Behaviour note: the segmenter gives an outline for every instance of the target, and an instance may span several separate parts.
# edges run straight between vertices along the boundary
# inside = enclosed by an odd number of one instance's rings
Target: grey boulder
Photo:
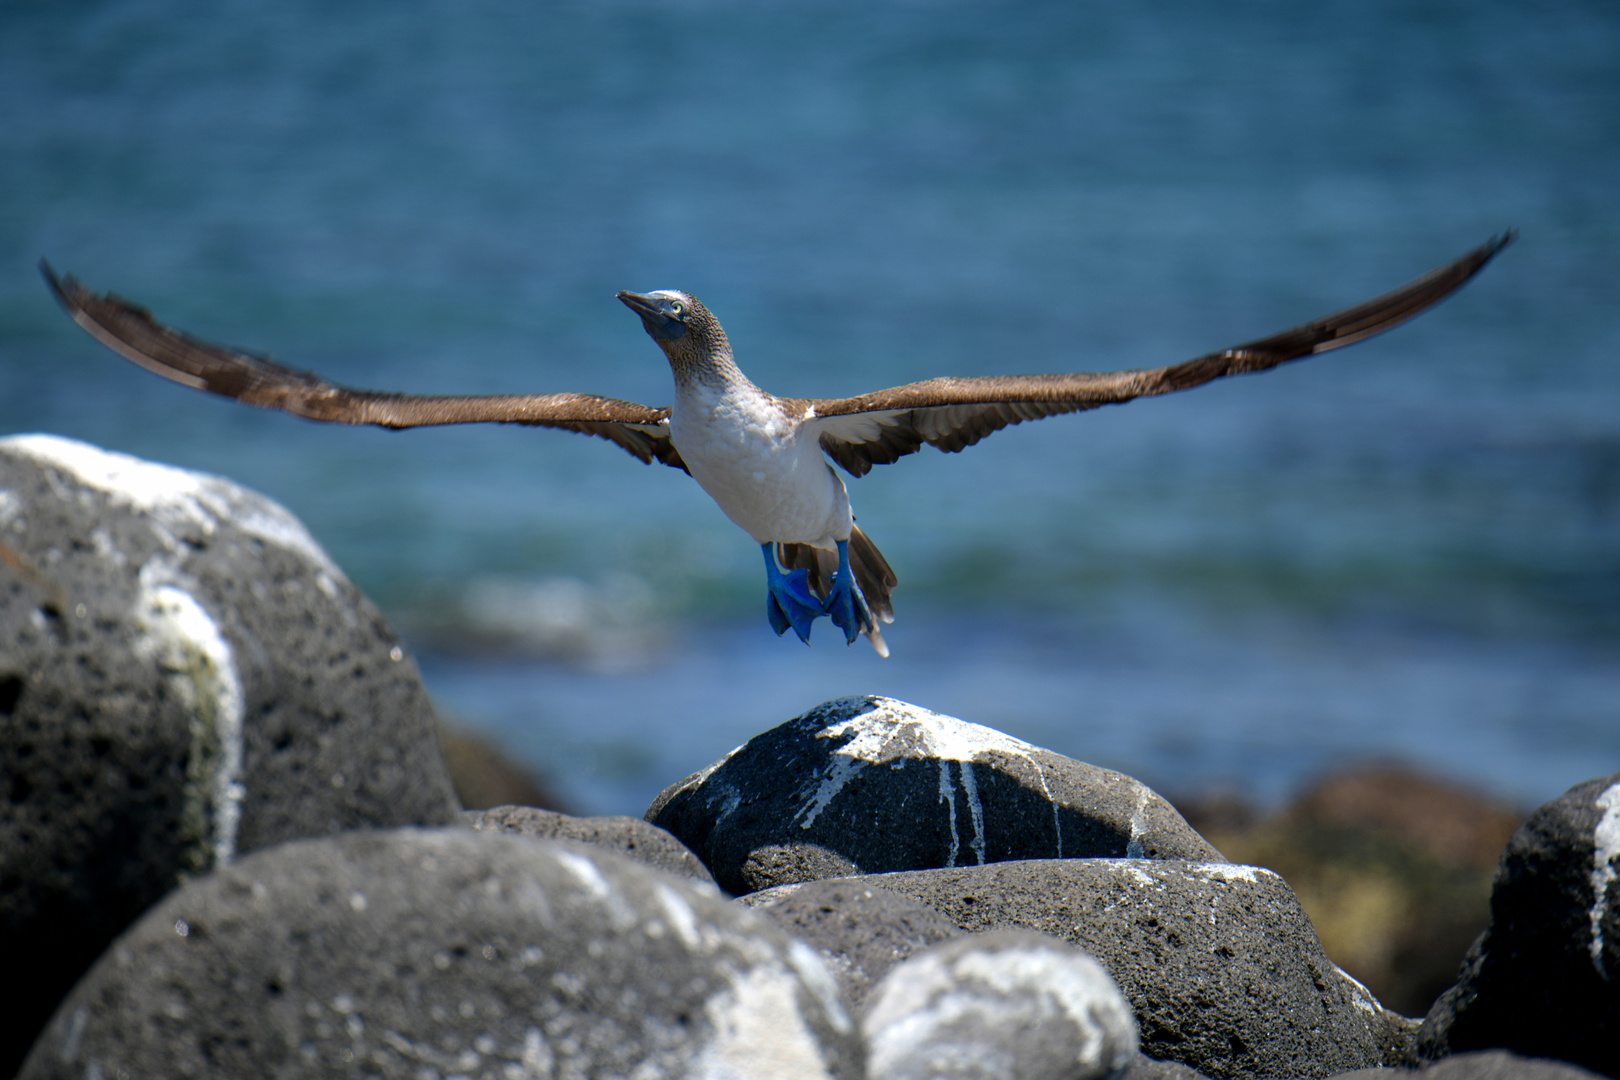
[[[861,1039],[832,979],[807,947],[706,888],[604,852],[461,828],[368,831],[283,845],[215,872],[166,897],[113,945],[62,1005],[25,1063],[20,1079],[134,1076],[420,1077],[773,1076],[788,1080],[862,1076]]]
[[[1135,1009],[1143,1054],[1182,1064],[1210,1077],[1326,1077],[1353,1069],[1405,1064],[1417,1023],[1384,1010],[1362,986],[1331,964],[1291,889],[1271,871],[1225,863],[1094,859],[1009,862],[976,867],[874,875],[859,881],[911,895],[971,932],[1016,927],[1053,935],[1089,953],[1108,971]]]
[[[1137,1057],[1137,1031],[1131,1007],[1104,969],[1089,956],[1047,935],[1010,929],[958,938],[919,952],[891,970],[874,989],[861,1019],[868,1046],[868,1073],[872,1080],[1096,1080],[1123,1072]]]
[[[858,1007],[864,1002],[879,979],[914,952],[965,933],[937,911],[911,897],[858,880],[834,879],[774,887],[742,897],[736,902],[768,916],[790,934],[814,947],[837,979],[847,998]]]
[[[1206,1080],[1203,1073],[1179,1063],[1155,1059],[1139,1053],[1122,1075],[1120,1080]]]
[[[505,833],[543,840],[561,840],[601,847],[672,874],[713,884],[712,876],[696,855],[669,833],[640,819],[626,816],[579,817],[529,806],[503,806],[485,810],[463,812],[463,820],[476,830]]]
[[[9,972],[29,971],[29,984],[0,1028],[0,1075],[9,1075],[59,998],[117,932],[179,882],[267,844],[363,826],[450,823],[459,809],[440,755],[432,708],[410,658],[383,619],[285,509],[222,478],[158,465],[63,438],[35,435],[0,439],[0,779],[0,956]]]
[[[1132,778],[1040,749],[995,730],[882,697],[854,697],[828,702],[747,742],[724,759],[662,792],[644,816],[677,836],[707,864],[722,887],[737,895],[782,884],[839,876],[982,864],[1018,859],[1108,857],[1224,861],[1219,852],[1193,830],[1164,799]]]
[[[1434,1003],[1419,1033],[1419,1053],[1429,1061],[1467,1050],[1504,1048],[1525,1056],[1561,1059],[1613,1077],[1620,1077],[1620,777],[1619,773],[1580,784],[1541,808],[1513,835],[1500,861],[1493,885],[1490,923],[1466,955],[1457,984]]]

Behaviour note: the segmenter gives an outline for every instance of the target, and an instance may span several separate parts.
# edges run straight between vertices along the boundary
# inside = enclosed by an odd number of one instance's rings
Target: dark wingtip
[[[1454,266],[1462,267],[1465,271],[1463,280],[1467,280],[1478,274],[1501,250],[1517,239],[1518,233],[1516,229],[1510,227],[1493,236]]]
[[[43,277],[59,303],[65,308],[71,311],[73,306],[67,294],[67,289],[75,283],[70,275],[65,278],[59,276],[46,258],[42,256],[38,265]]]

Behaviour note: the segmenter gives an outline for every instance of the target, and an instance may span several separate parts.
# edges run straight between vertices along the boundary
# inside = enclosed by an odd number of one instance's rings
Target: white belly
[[[699,385],[679,389],[670,419],[670,437],[692,475],[731,520],[760,543],[779,542],[805,543],[828,549],[850,536],[852,520],[845,484],[829,467],[813,435],[800,430],[771,406],[767,396],[750,385],[722,389]]]

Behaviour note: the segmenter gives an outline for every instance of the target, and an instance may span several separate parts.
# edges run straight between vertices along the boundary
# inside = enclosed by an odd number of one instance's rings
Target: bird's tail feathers
[[[878,548],[859,527],[855,526],[852,530],[849,547],[851,566],[873,616],[885,623],[893,623],[894,615],[890,594],[898,584],[896,575]]]

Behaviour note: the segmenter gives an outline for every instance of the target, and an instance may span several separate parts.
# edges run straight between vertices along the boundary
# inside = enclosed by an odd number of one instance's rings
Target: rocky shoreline
[[[906,703],[868,696],[826,703],[771,729],[659,796],[645,818],[580,818],[524,807],[462,812],[440,752],[433,710],[404,644],[285,509],[227,482],[43,435],[0,439],[0,817],[0,945],[13,1003],[0,1042],[0,1074],[24,1077],[251,1076],[499,1077],[1324,1077],[1415,1069],[1452,1077],[1620,1075],[1620,773],[1576,786],[1513,833],[1496,871],[1489,925],[1467,952],[1455,983],[1420,1021],[1394,1013],[1331,962],[1292,888],[1274,872],[1231,862],[1166,800],[1135,780]]]

